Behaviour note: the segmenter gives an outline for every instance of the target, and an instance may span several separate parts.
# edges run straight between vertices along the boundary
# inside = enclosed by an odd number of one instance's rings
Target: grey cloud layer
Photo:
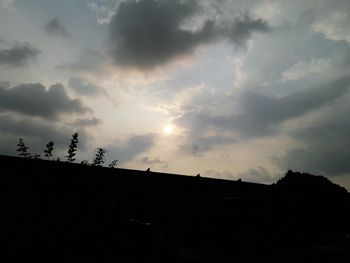
[[[143,158],[142,159],[142,163],[145,164],[152,165],[150,166],[159,165],[161,168],[166,169],[168,167],[168,163],[164,161],[162,161],[161,162],[160,157],[158,157],[153,159],[147,156]]]
[[[81,51],[79,53],[76,59],[76,61],[71,62],[62,64],[57,66],[58,69],[71,71],[74,72],[85,72],[100,73],[103,65],[105,63],[106,59],[101,53],[93,49],[88,48]]]
[[[17,119],[8,114],[0,114],[0,154],[5,154],[16,155],[16,146],[19,137],[23,137],[27,145],[33,153],[42,153],[45,146],[48,141],[53,140],[55,144],[55,149],[66,149],[69,144],[71,135],[76,131],[69,127],[64,126],[58,123],[49,123],[38,120],[35,120],[31,118],[25,118]],[[80,130],[79,133],[80,140],[79,149],[83,150],[87,148],[88,136],[84,130]]]
[[[239,131],[243,137],[251,137],[271,135],[276,132],[277,126],[288,119],[295,118],[326,105],[343,96],[349,91],[350,78],[341,78],[324,85],[323,87],[310,89],[279,98],[275,98],[267,96],[251,91],[243,93],[240,99],[240,109],[241,113],[229,116],[214,116],[205,112],[189,112],[174,120],[176,124],[192,131],[206,130],[212,128],[219,130],[232,130]]]
[[[34,47],[27,43],[20,43],[22,44],[17,44],[10,48],[4,49],[0,49],[0,66],[15,67],[21,67],[29,65],[29,63],[36,59],[39,54],[40,54],[40,50]]]
[[[54,18],[45,24],[45,32],[50,36],[60,36],[64,38],[69,38],[71,37],[67,29],[63,26],[61,21],[60,21],[59,17],[56,17]]]
[[[260,18],[254,19],[250,17],[248,13],[247,13],[242,16],[237,18],[234,20],[232,28],[229,28],[228,31],[230,39],[235,43],[240,46],[245,46],[246,42],[251,36],[253,32],[268,32],[271,30],[267,22]]]
[[[63,86],[60,84],[51,85],[47,90],[40,82],[35,84],[22,84],[12,88],[10,88],[6,85],[0,86],[0,110],[17,112],[25,115],[42,117],[48,119],[56,118],[63,113],[76,113],[81,114],[89,112],[90,110],[84,106],[79,99],[71,99],[66,93]]]
[[[114,159],[118,159],[121,163],[126,162],[132,160],[135,156],[139,154],[147,151],[153,146],[156,136],[155,134],[145,134],[143,135],[138,135],[130,137],[124,144],[106,146],[106,147],[109,151],[109,156]]]
[[[142,0],[138,1],[130,1],[122,3],[113,17],[110,24],[110,53],[114,61],[118,65],[146,69],[151,68],[169,61],[179,56],[190,53],[195,47],[223,38],[230,39],[235,43],[243,45],[253,32],[265,32],[269,31],[268,24],[261,19],[253,19],[247,14],[230,21],[218,23],[210,17],[205,17],[202,25],[196,25],[195,29],[187,29],[183,26],[192,18],[201,14],[201,10],[200,1],[195,1],[165,0],[161,1],[151,0]]]
[[[69,81],[69,86],[76,94],[80,95],[91,96],[95,96],[100,94],[104,94],[105,92],[102,87],[100,87],[88,81],[84,80],[80,78],[70,78]]]
[[[284,156],[275,158],[276,165],[284,169],[290,169],[320,174],[335,175],[340,175],[350,173],[350,164],[349,160],[350,152],[350,124],[348,120],[350,115],[350,108],[346,105],[349,105],[350,101],[348,97],[346,97],[339,101],[337,106],[330,115],[326,116],[321,120],[311,126],[292,133],[291,135],[302,143],[302,147],[288,150]]]

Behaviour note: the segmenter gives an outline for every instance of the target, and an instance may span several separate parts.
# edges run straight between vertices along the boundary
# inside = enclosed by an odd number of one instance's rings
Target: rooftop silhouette
[[[188,176],[172,174],[84,165],[72,163],[13,157],[0,156],[0,162],[5,193],[4,229],[8,247],[7,251],[14,262],[33,260],[37,262],[230,262],[340,262],[350,256],[350,194],[343,188],[322,177],[288,171],[286,175],[274,184],[270,185],[245,182],[206,178],[198,175]]]

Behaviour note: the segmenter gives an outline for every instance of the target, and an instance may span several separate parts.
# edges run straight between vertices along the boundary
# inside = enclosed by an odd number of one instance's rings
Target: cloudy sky
[[[14,155],[19,137],[23,137],[32,152],[42,154],[48,140],[55,141],[55,157],[65,157],[71,134],[80,132],[78,159],[91,160],[97,147],[108,148],[107,161],[118,158],[120,167],[176,173],[242,180],[266,183],[274,182],[289,169],[325,175],[333,181],[350,189],[350,1],[346,0],[250,0],[66,0],[56,1],[38,0],[0,0],[0,153]]]

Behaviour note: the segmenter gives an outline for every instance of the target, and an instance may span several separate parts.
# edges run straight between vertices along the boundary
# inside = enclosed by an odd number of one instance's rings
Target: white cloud
[[[297,80],[301,79],[310,74],[320,74],[330,68],[330,60],[328,59],[313,59],[308,62],[302,61],[298,62],[291,67],[286,70],[282,73],[282,78],[284,81],[293,80]]]
[[[326,39],[337,41],[342,41],[344,40],[350,43],[350,20],[348,14],[343,12],[335,12],[326,18],[325,20],[317,22],[312,25],[312,29],[316,32],[321,33],[325,36]]]

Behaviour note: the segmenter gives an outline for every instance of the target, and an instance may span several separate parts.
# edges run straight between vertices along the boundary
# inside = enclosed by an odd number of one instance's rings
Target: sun
[[[174,131],[174,128],[170,125],[165,125],[163,128],[163,130],[164,134],[168,135],[172,135]]]

